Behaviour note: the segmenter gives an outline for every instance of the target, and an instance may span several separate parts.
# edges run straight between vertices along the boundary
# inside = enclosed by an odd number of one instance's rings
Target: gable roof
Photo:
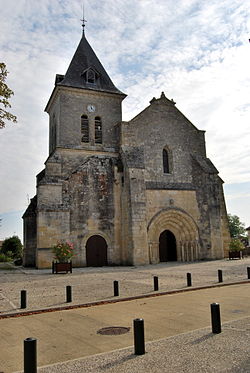
[[[170,112],[174,113],[180,117],[178,118],[180,118],[184,119],[187,124],[188,122],[190,126],[196,131],[200,133],[204,132],[206,131],[200,130],[176,107],[176,102],[172,99],[170,100],[166,97],[164,92],[162,92],[160,98],[155,98],[154,96],[150,102],[150,105],[148,106],[133,118],[130,121],[131,124],[144,115],[148,115],[149,114],[144,114],[148,111],[153,110],[159,107],[159,105],[164,105],[165,109],[166,112]]]

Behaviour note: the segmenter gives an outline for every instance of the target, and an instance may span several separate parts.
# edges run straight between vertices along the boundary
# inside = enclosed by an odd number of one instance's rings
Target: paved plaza
[[[247,278],[247,268],[250,264],[250,258],[240,260],[224,260],[195,263],[176,263],[142,267],[115,267],[74,269],[73,274],[52,275],[49,270],[19,269],[0,269],[1,288],[0,297],[1,301],[0,326],[1,333],[0,346],[0,371],[6,373],[21,371],[23,367],[23,340],[28,337],[35,337],[38,341],[38,363],[40,372],[170,372],[249,372],[250,302],[250,284]],[[104,300],[107,304],[51,312],[47,312],[26,316],[17,316],[20,311],[20,290],[26,289],[28,294],[27,311],[66,306],[65,297],[65,285],[72,285],[73,299],[72,305],[83,304]],[[143,318],[145,323],[146,355],[136,357],[133,353],[133,333],[132,326],[133,318]],[[221,304],[222,333],[218,335],[211,334],[210,317],[210,305],[213,301]],[[97,333],[102,327],[121,326],[130,328],[128,333],[121,335],[102,335]],[[120,296],[115,300],[124,300],[113,303],[113,280],[118,280],[120,285]],[[186,276],[187,271],[192,273],[193,291],[187,291]],[[160,292],[154,292],[152,279],[153,275],[159,276]],[[218,286],[217,269],[223,270],[223,285],[232,284],[227,286]],[[177,289],[176,294],[153,296],[153,295]],[[122,298],[138,296],[138,299],[126,300]],[[11,313],[12,317],[3,318]],[[195,290],[198,286],[205,288]]]

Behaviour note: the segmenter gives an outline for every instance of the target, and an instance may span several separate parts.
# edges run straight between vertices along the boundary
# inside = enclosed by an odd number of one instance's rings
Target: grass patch
[[[5,262],[0,262],[0,271],[3,270],[16,270],[18,269],[14,267],[11,263]]]

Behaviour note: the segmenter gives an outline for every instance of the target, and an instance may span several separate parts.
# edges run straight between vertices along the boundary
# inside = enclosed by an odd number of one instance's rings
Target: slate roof
[[[219,171],[218,171],[209,158],[206,158],[202,156],[196,154],[192,154],[192,157],[206,173],[213,174],[218,174]]]
[[[121,91],[117,89],[113,83],[93,50],[87,40],[83,31],[83,34],[79,44],[65,75],[57,75],[56,82],[56,86],[66,86],[70,87],[88,89],[98,91],[102,91],[120,94],[126,96]],[[87,82],[84,78],[84,73],[90,68],[95,71],[98,77],[95,84]]]
[[[36,215],[37,207],[37,195],[35,195],[30,201],[30,203],[23,215],[22,218],[25,218],[30,216],[34,216]]]

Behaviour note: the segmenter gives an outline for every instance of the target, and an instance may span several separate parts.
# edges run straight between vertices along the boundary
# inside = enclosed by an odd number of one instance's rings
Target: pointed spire
[[[83,32],[82,37],[65,75],[57,76],[56,81],[56,85],[67,86],[92,90],[99,91],[103,91],[110,92],[118,94],[125,96],[122,92],[115,87],[109,76],[104,68],[93,50],[89,44],[85,36],[84,30],[86,21],[84,18],[84,6],[83,9],[83,17],[82,22]],[[91,79],[89,79],[89,75],[91,75]]]

